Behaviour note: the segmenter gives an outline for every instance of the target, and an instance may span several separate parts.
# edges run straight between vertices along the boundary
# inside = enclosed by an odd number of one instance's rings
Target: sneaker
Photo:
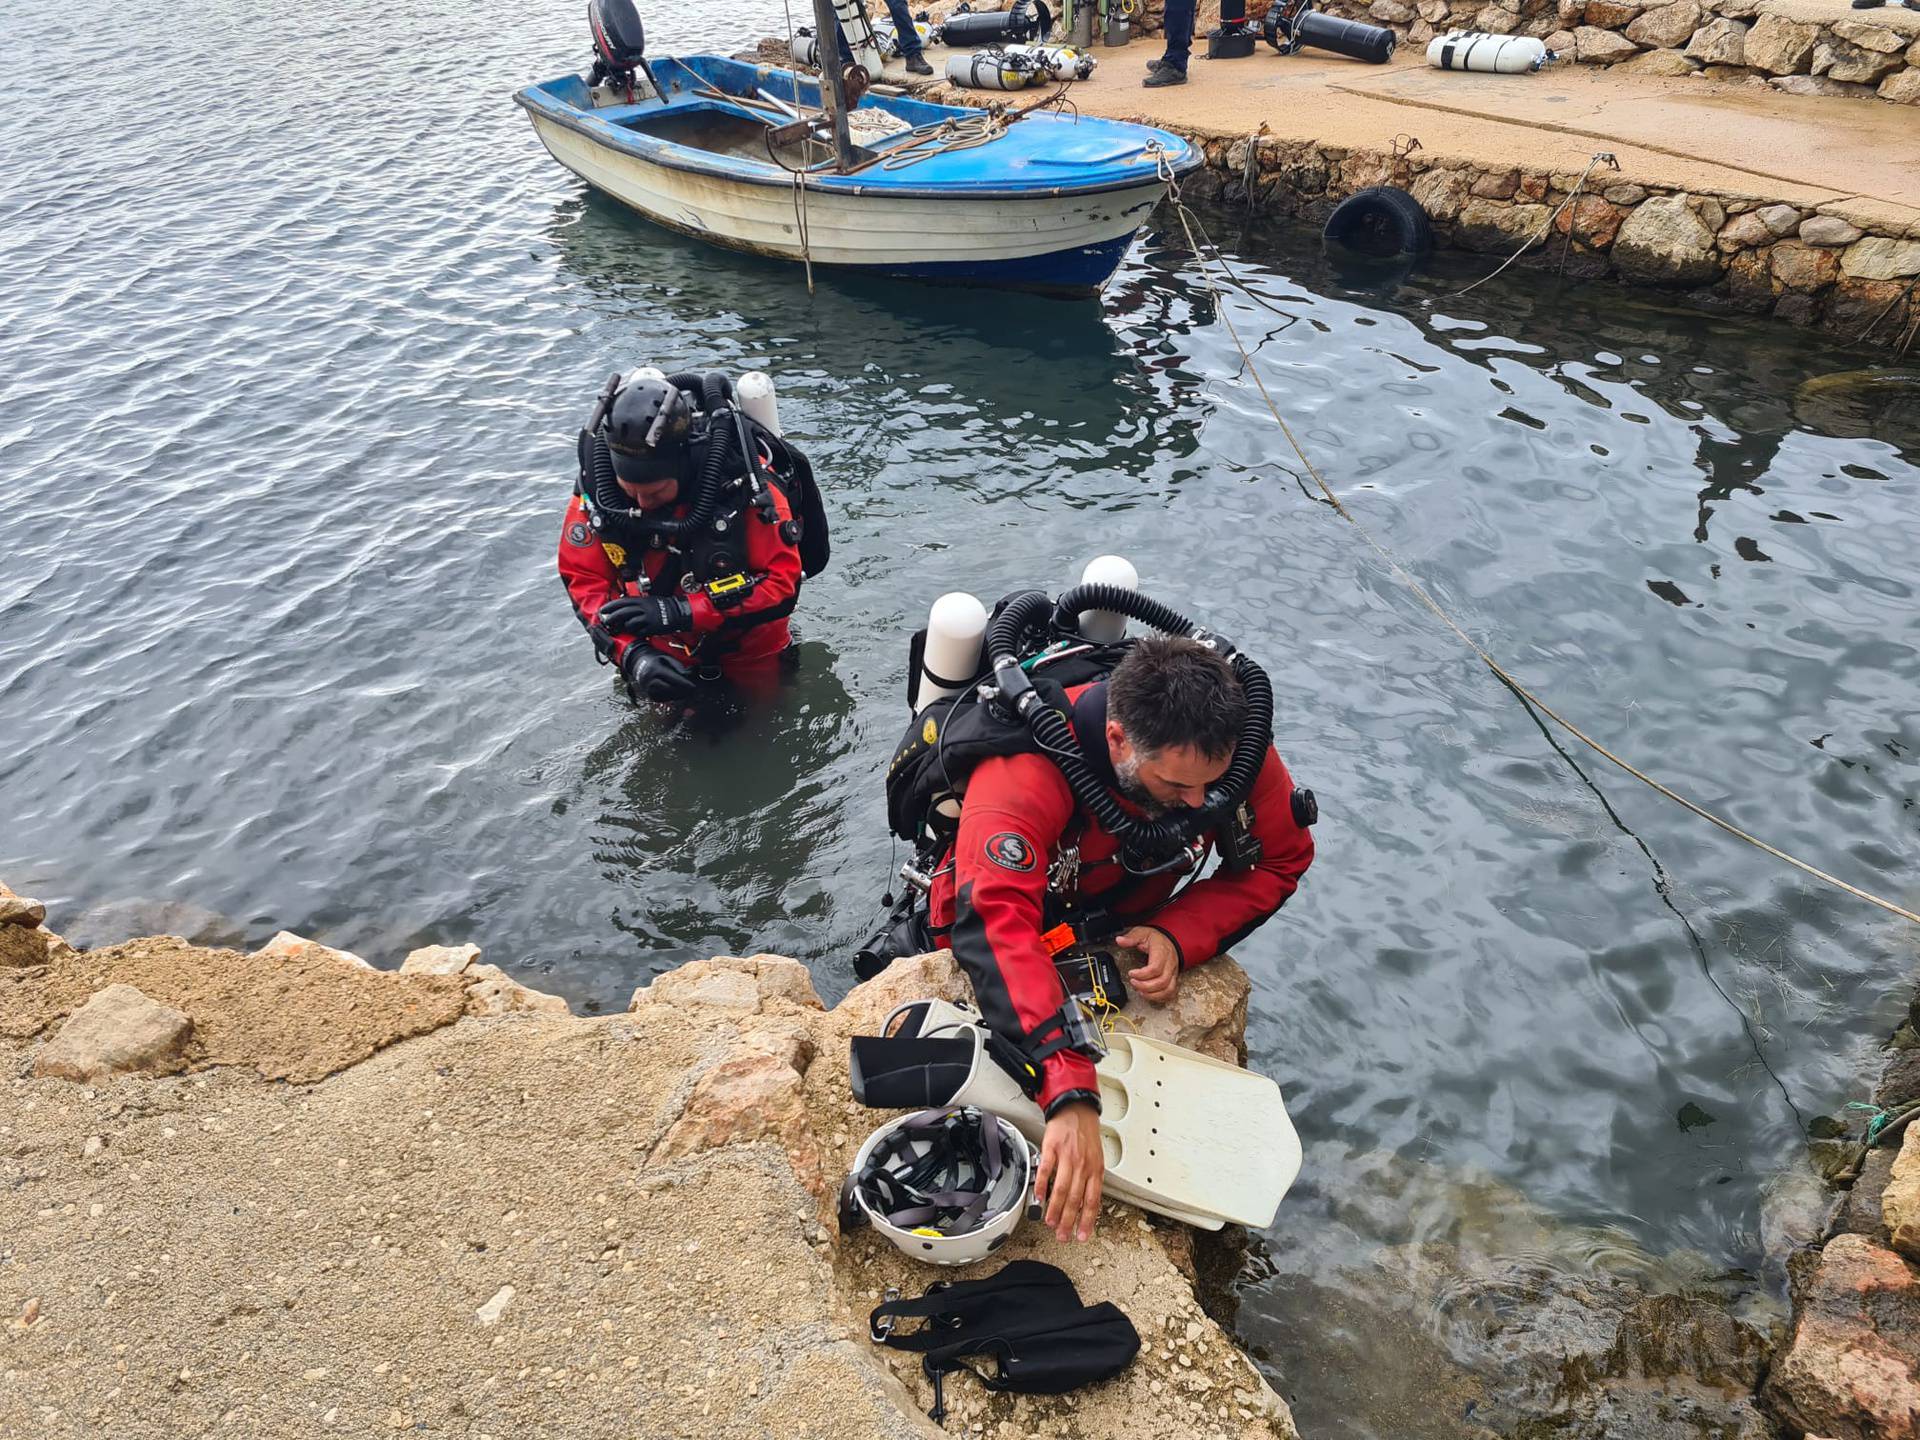
[[[1152,74],[1167,66],[1169,62],[1162,56],[1149,61],[1145,67],[1148,74]]]
[[[1168,64],[1164,64],[1151,71],[1143,82],[1145,88],[1158,88],[1179,85],[1187,83],[1188,77],[1185,71]]]
[[[933,67],[925,59],[923,55],[906,56],[904,62],[906,69],[911,75],[930,76],[934,73]]]

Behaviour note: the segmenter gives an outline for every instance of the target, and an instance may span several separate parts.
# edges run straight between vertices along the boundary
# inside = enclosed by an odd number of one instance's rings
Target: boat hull
[[[558,162],[585,182],[670,230],[738,251],[788,260],[940,282],[991,284],[1063,294],[1096,294],[1116,270],[1133,237],[1167,189],[1162,179],[1090,193],[952,198],[829,190],[809,182],[804,193],[792,181],[767,183],[673,167],[610,147],[563,121],[532,110],[531,119],[540,140]]]

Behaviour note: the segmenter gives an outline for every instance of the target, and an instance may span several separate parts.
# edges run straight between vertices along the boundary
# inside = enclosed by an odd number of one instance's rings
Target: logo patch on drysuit
[[[1033,870],[1036,862],[1032,847],[1023,837],[1013,832],[999,832],[989,838],[984,847],[988,859],[1005,869],[1017,872],[1027,872]]]
[[[592,537],[588,527],[584,522],[575,521],[568,526],[566,537],[569,543],[578,547],[584,547],[590,545]]]
[[[624,547],[612,542],[602,541],[603,550],[613,565],[620,568],[626,564],[626,552]]]
[[[936,743],[938,736],[938,730],[936,722],[933,718],[929,717],[926,721],[922,731],[922,739],[925,744],[932,745]]]

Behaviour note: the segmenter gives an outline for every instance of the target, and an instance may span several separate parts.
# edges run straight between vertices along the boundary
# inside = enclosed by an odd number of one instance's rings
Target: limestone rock
[[[1626,37],[1637,44],[1654,49],[1669,49],[1684,46],[1701,23],[1703,12],[1696,0],[1678,0],[1678,3],[1663,5],[1640,14],[1625,30]]]
[[[1881,99],[1900,104],[1920,105],[1920,68],[1909,68],[1888,76],[1881,82],[1877,93]],[[1916,62],[1909,60],[1910,67]]]
[[[1742,65],[1746,63],[1744,59],[1744,46],[1749,27],[1739,20],[1720,18],[1709,23],[1695,33],[1683,52],[1689,57],[1710,65]]]
[[[1718,200],[1711,195],[1706,196],[1690,196],[1688,202],[1690,207],[1709,229],[1717,232],[1724,224],[1728,213]]]
[[[1555,230],[1562,235],[1570,233],[1575,240],[1593,249],[1602,250],[1613,244],[1626,213],[1597,195],[1582,194],[1578,200],[1559,213],[1555,221]]]
[[[1773,1366],[1764,1393],[1778,1414],[1796,1429],[1841,1440],[1891,1439],[1920,1435],[1920,1286],[1913,1271],[1896,1255],[1857,1235],[1841,1235],[1828,1242],[1805,1289],[1789,1347]]]
[[[1238,1065],[1245,1063],[1244,1034],[1251,983],[1243,969],[1229,956],[1222,956],[1181,973],[1175,997],[1164,1005],[1154,1005],[1132,994],[1123,1013],[1140,1033]],[[1117,952],[1123,967],[1130,969],[1143,956],[1124,950]]]
[[[97,992],[69,1017],[58,1033],[35,1057],[34,1074],[87,1082],[110,1075],[129,1073],[165,1074],[183,1068],[193,1025],[185,1014],[155,1002],[133,986],[115,983]]]
[[[1503,35],[1510,34],[1519,28],[1521,17],[1497,3],[1485,6],[1474,15],[1471,24],[1473,30],[1491,34]]]
[[[1465,248],[1487,251],[1512,250],[1537,236],[1543,238],[1550,209],[1540,204],[1505,204],[1475,199],[1464,206],[1454,230],[1455,241]]]
[[[1413,197],[1434,221],[1450,222],[1458,216],[1468,197],[1469,189],[1466,174],[1455,170],[1431,170],[1417,178],[1409,188]]]
[[[1839,273],[1839,258],[1832,250],[1812,247],[1798,242],[1786,241],[1775,245],[1770,252],[1770,270],[1775,281],[1784,289],[1808,293],[1812,293],[1832,283]]]
[[[1799,229],[1799,238],[1806,244],[1825,247],[1841,247],[1849,245],[1863,235],[1859,228],[1836,216],[1817,215],[1804,220]]]
[[[1642,13],[1644,6],[1627,0],[1587,0],[1584,10],[1584,20],[1587,25],[1610,29],[1624,29]]]
[[[649,1156],[649,1166],[711,1149],[738,1144],[773,1143],[785,1150],[802,1185],[825,1205],[827,1189],[820,1146],[802,1099],[802,1076],[779,1056],[749,1051],[730,1056],[701,1075],[690,1094],[685,1110]]]
[[[1438,32],[1428,21],[1417,19],[1407,26],[1405,33],[1405,43],[1411,48],[1418,49],[1424,52],[1425,48]]]
[[[489,964],[471,963],[461,974],[466,981],[467,1013],[482,1016],[534,1013],[564,1015],[572,1013],[562,997],[534,990],[514,980],[498,967]]]
[[[277,933],[254,954],[265,957],[309,958],[320,957],[328,958],[363,969],[376,969],[372,964],[356,954],[322,944],[285,930]]]
[[[1756,212],[1775,237],[1782,237],[1793,233],[1801,222],[1801,212],[1791,205],[1777,204],[1760,207]]]
[[[878,975],[855,986],[835,1009],[835,1014],[846,1016],[853,1034],[878,1034],[885,1017],[900,1005],[927,997],[971,1004],[971,986],[948,950],[942,950],[927,955],[897,959]]]
[[[1639,46],[1621,34],[1589,25],[1582,25],[1574,31],[1574,54],[1579,63],[1610,65],[1638,54]]]
[[[1817,305],[1813,294],[1796,291],[1786,291],[1779,296],[1772,313],[1776,319],[1804,327],[1812,325],[1817,317]]]
[[[1708,8],[1712,13],[1729,19],[1750,20],[1758,13],[1762,0],[1708,0]]]
[[[400,974],[458,975],[464,973],[472,963],[478,961],[481,951],[479,945],[468,944],[459,946],[432,945],[415,949],[408,954],[400,966]]]
[[[1649,199],[1634,210],[1621,227],[1611,252],[1615,265],[1630,279],[1653,283],[1694,284],[1718,278],[1722,267],[1714,246],[1714,234],[1689,205],[1685,194]]]
[[[1696,72],[1698,66],[1677,49],[1666,48],[1650,50],[1624,63],[1620,68],[1636,73],[1667,77],[1689,76]]]
[[[1562,26],[1569,29],[1584,20],[1584,0],[1556,0],[1555,9],[1555,16]]]
[[[1920,274],[1920,240],[1901,240],[1876,236],[1870,236],[1857,241],[1846,250],[1840,265],[1845,274],[1858,279],[1879,280],[1896,280]]]
[[[1920,1258],[1920,1127],[1909,1125],[1903,1133],[1900,1149],[1892,1164],[1891,1176],[1881,1196],[1881,1212],[1894,1249],[1911,1258]]]
[[[1438,25],[1447,18],[1449,11],[1449,0],[1421,0],[1416,9],[1419,16],[1431,24]]]
[[[1908,66],[1920,68],[1920,39],[1916,39],[1908,49],[1906,55],[1906,62]]]
[[[1520,177],[1518,169],[1503,172],[1483,174],[1475,180],[1470,188],[1471,196],[1493,200],[1509,200],[1517,191]]]
[[[1815,48],[1812,60],[1813,73],[1837,82],[1875,84],[1904,63],[1901,55],[1881,53],[1837,38],[1819,42]]]
[[[1756,212],[1749,212],[1729,220],[1717,237],[1717,247],[1726,253],[1770,244],[1775,237],[1765,222]]]
[[[1609,187],[1603,193],[1603,197],[1613,204],[1630,207],[1638,204],[1646,198],[1648,193],[1644,187],[1629,183]]]
[[[1746,64],[1774,75],[1785,75],[1804,72],[1808,68],[1813,50],[1820,33],[1820,26],[1795,22],[1777,14],[1768,14],[1760,17],[1747,36],[1744,49]]]
[[[1848,98],[1873,94],[1869,86],[1853,84],[1844,84],[1820,75],[1793,75],[1774,78],[1768,82],[1772,87],[1784,93],[1835,98]]]
[[[1368,12],[1372,19],[1383,24],[1404,24],[1412,20],[1416,13],[1412,8],[1398,0],[1375,0]]]
[[[0,925],[24,926],[29,928],[41,926],[46,917],[45,906],[37,900],[21,896],[0,883]]]
[[[1832,22],[1830,28],[1835,35],[1862,48],[1884,54],[1894,54],[1907,48],[1907,40],[1889,28],[1863,21],[1842,19]]]
[[[789,958],[763,954],[746,957],[717,956],[709,960],[688,962],[633,993],[629,1011],[651,1003],[707,1006],[744,1013],[760,1013],[770,1003],[816,1010],[824,1009],[805,966]]]

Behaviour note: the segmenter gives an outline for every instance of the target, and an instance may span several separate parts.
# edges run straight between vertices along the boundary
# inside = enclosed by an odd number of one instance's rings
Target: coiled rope
[[[1627,761],[1547,704],[1495,659],[1439,604],[1420,581],[1344,506],[1298,440],[1266,386],[1251,355],[1238,333],[1212,274],[1208,257],[1197,241],[1167,151],[1155,145],[1156,166],[1200,268],[1220,316],[1266,406],[1291,447],[1332,508],[1354,528],[1392,573],[1513,693],[1612,764],[1701,819],[1806,874],[1907,921],[1920,924],[1920,913],[1852,884],[1757,837],[1684,796]],[[1588,171],[1603,158],[1596,154]]]

